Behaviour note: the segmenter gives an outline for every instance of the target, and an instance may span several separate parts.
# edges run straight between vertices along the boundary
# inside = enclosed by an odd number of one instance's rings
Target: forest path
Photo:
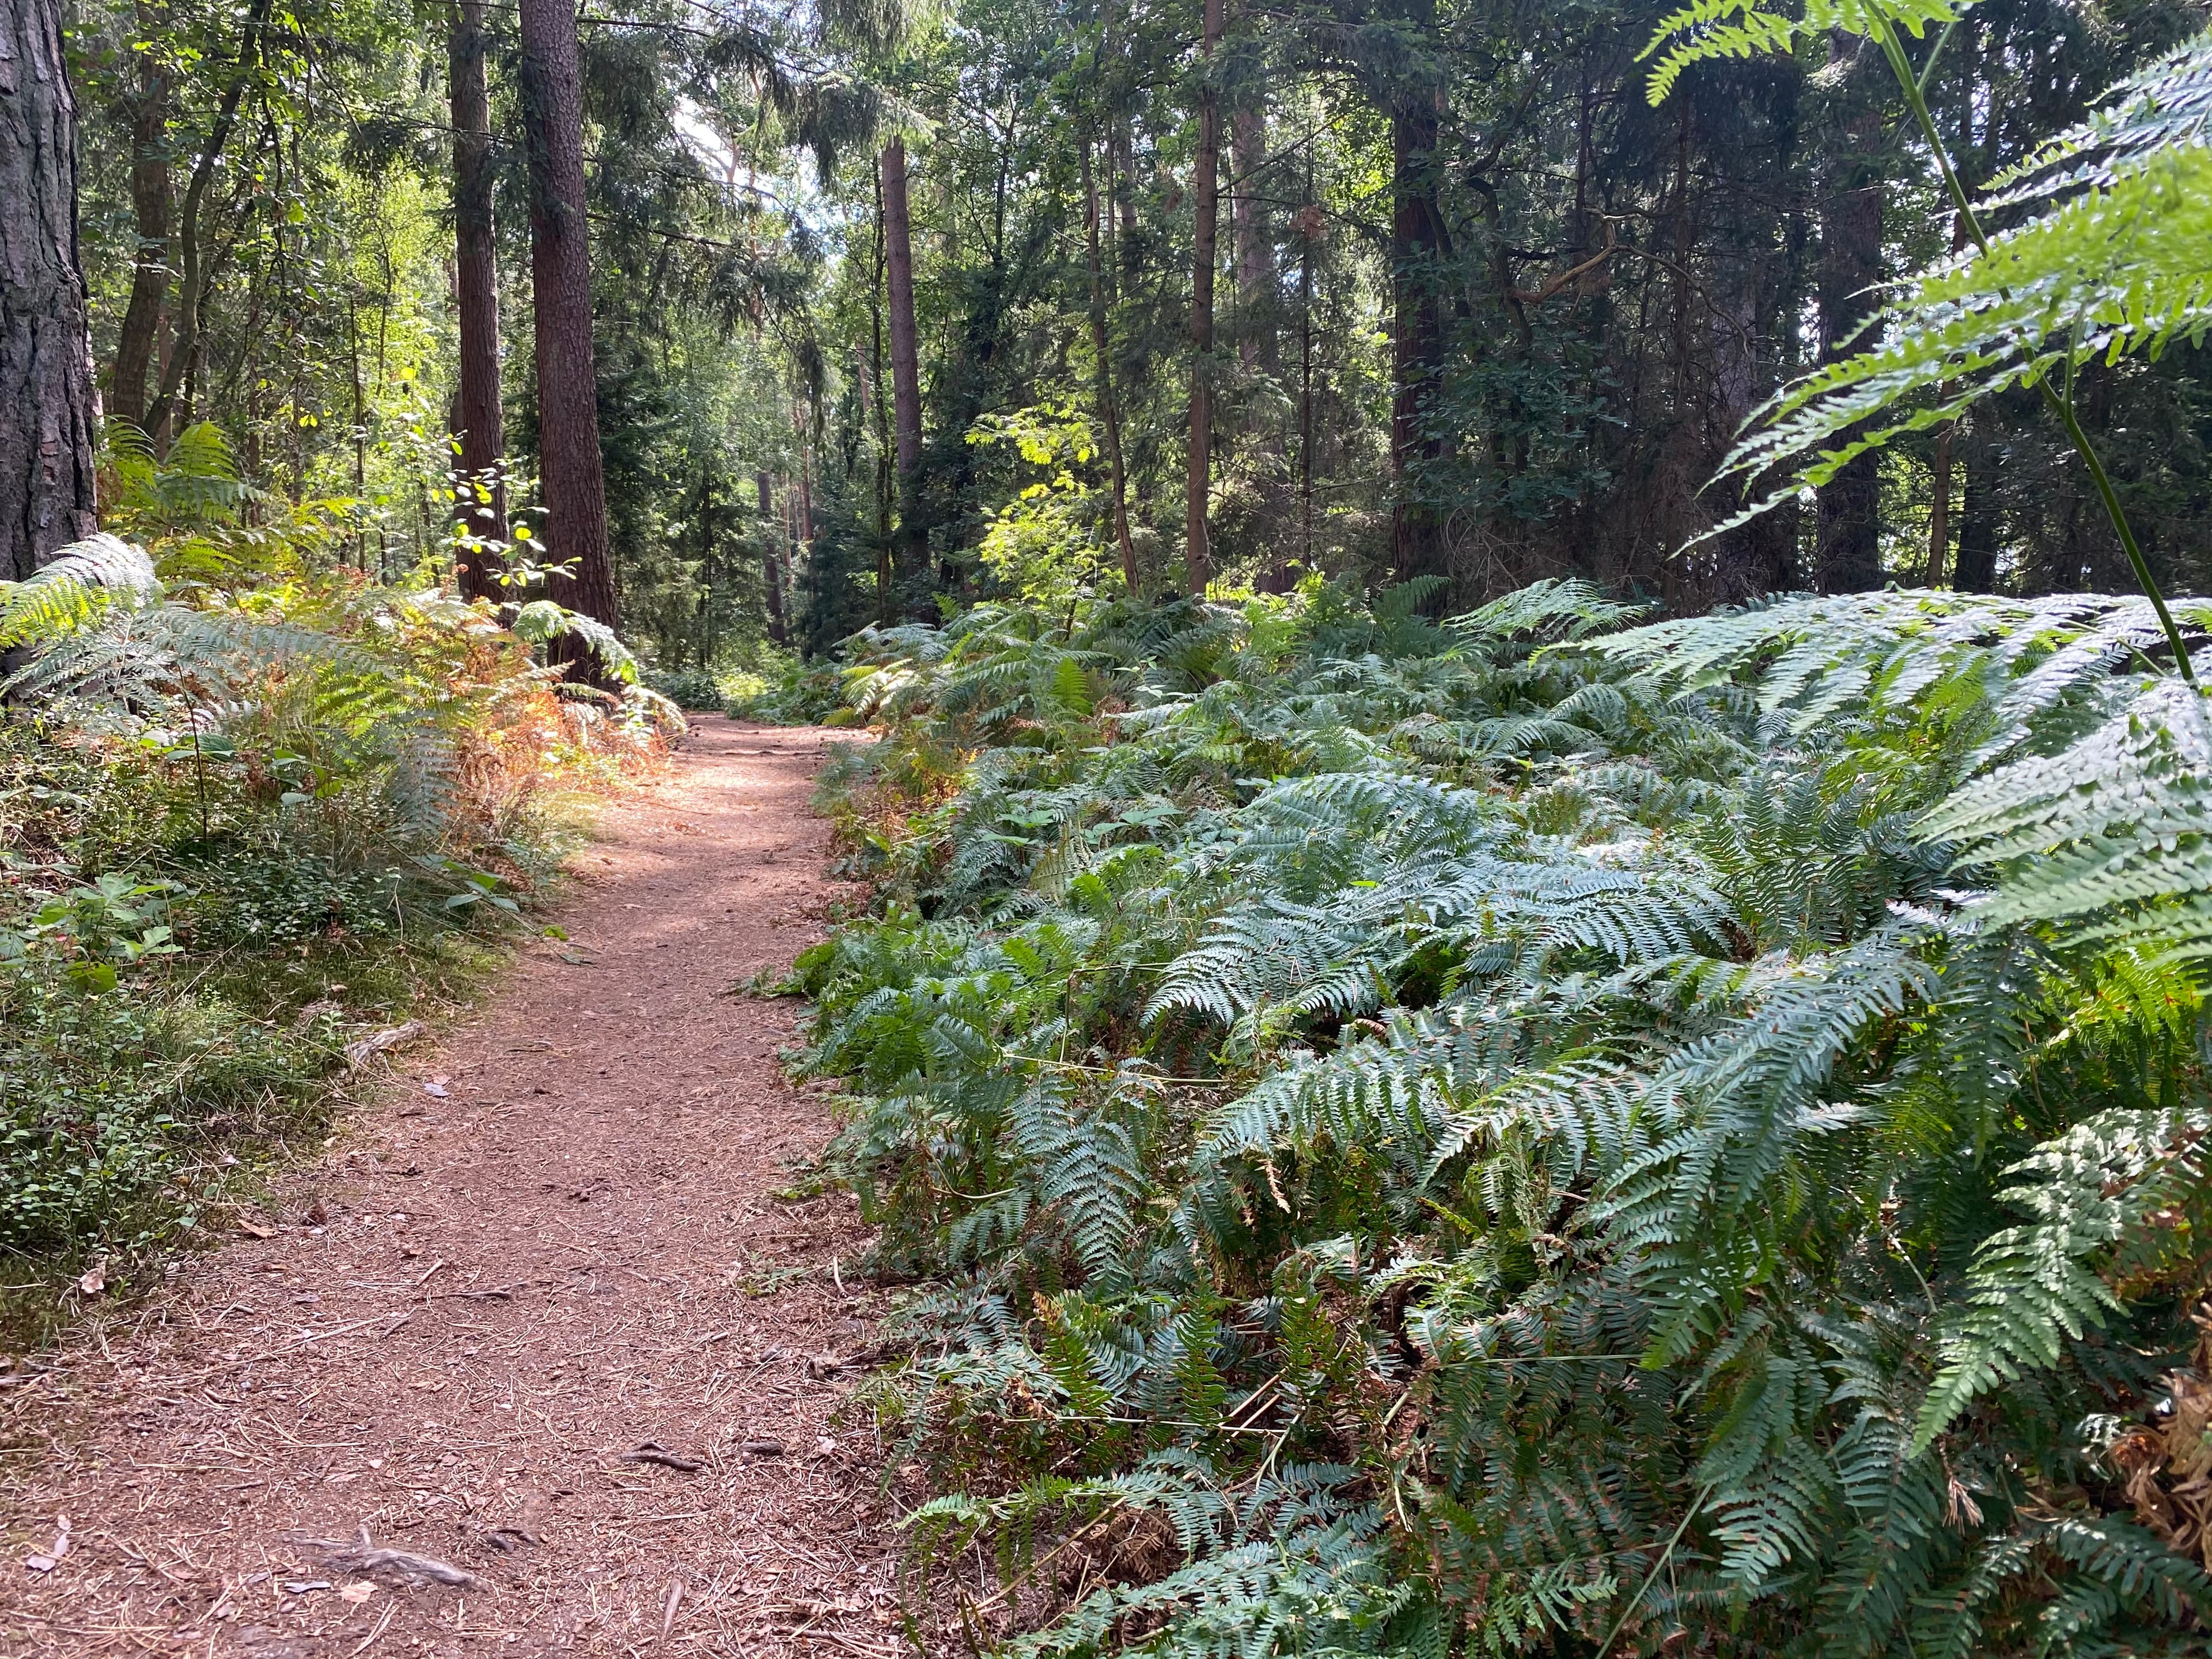
[[[725,994],[821,933],[827,827],[806,813],[811,779],[834,732],[759,727],[704,717],[662,781],[609,810],[559,920],[570,939],[532,945],[495,999],[436,1043],[397,1051],[398,1081],[345,1127],[319,1167],[285,1182],[284,1224],[184,1262],[176,1291],[70,1343],[51,1370],[0,1397],[0,1652],[305,1659],[438,1654],[893,1655],[893,1547],[874,1533],[873,1436],[836,1418],[868,1327],[869,1303],[839,1270],[866,1242],[848,1196],[786,1201],[790,1163],[817,1152],[831,1127],[823,1103],[781,1078],[776,1051],[793,1040],[792,1005]],[[300,1540],[361,1540],[435,1559],[474,1580],[447,1587]]]

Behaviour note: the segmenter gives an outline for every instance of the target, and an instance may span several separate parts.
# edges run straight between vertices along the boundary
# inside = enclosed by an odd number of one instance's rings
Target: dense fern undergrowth
[[[672,707],[647,693],[568,688],[488,606],[464,603],[434,577],[386,586],[340,568],[311,574],[298,544],[218,526],[142,546],[105,535],[69,550],[30,580],[0,590],[0,1332],[28,1342],[70,1316],[86,1261],[100,1259],[108,1294],[152,1273],[177,1244],[220,1231],[264,1169],[323,1134],[349,1042],[467,994],[554,872],[584,793],[654,750],[676,720]],[[559,631],[568,623],[542,604],[513,616],[523,633]],[[222,580],[249,554],[248,580]]]
[[[878,1269],[907,1284],[908,1358],[877,1386],[884,1423],[938,1492],[908,1522],[925,1563],[990,1547],[1008,1584],[969,1610],[975,1632],[1025,1654],[2202,1654],[2212,1629],[2204,957],[2212,948],[2211,727],[2203,698],[2152,662],[2165,635],[2140,599],[1889,592],[1650,623],[1575,584],[1551,584],[1437,624],[1400,588],[1368,610],[1326,586],[1247,606],[979,608],[945,625],[866,635],[850,696],[883,740],[844,759],[830,787],[878,907],[802,957],[797,981],[817,1006],[806,1068],[848,1085],[833,1164],[882,1228]],[[2212,602],[2177,604],[2185,627],[2212,628]]]

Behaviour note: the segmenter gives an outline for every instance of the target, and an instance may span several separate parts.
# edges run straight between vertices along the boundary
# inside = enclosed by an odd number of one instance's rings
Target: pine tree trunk
[[[549,594],[559,603],[613,627],[619,618],[611,558],[597,403],[582,138],[580,52],[573,0],[520,0],[521,90],[531,183],[532,268],[542,496],[548,517],[548,555],[552,564],[572,566],[572,574],[548,578]],[[564,657],[586,677],[602,678],[604,670],[580,647]]]
[[[503,567],[496,545],[505,542],[507,529],[501,460],[505,446],[501,379],[500,331],[486,59],[485,0],[458,0],[452,16],[449,51],[449,97],[453,132],[453,204],[455,221],[459,379],[453,420],[459,440],[456,516],[465,538],[457,560],[459,590],[470,599],[497,599],[501,591],[495,579]]]
[[[902,138],[894,137],[884,147],[881,157],[884,237],[896,461],[902,503],[897,555],[900,579],[912,581],[922,573],[926,553],[926,528],[921,523],[919,500],[921,419],[917,336],[914,298],[913,264],[906,155]]]
[[[1101,243],[1101,205],[1093,168],[1091,140],[1087,133],[1082,142],[1081,157],[1090,287],[1090,321],[1095,362],[1096,401],[1109,466],[1113,529],[1127,592],[1133,596],[1143,592],[1142,582],[1127,520],[1126,478],[1118,413],[1115,399],[1108,307]]]
[[[1193,359],[1189,406],[1186,501],[1186,574],[1188,592],[1202,598],[1212,579],[1209,514],[1212,437],[1212,385],[1213,294],[1218,248],[1220,98],[1214,79],[1214,61],[1223,30],[1223,0],[1205,0],[1203,16],[1204,84],[1200,94],[1199,143],[1194,168],[1193,306],[1190,333]]]
[[[166,143],[170,92],[167,73],[155,53],[139,53],[138,84],[128,108],[132,147],[130,181],[137,244],[132,288],[119,331],[107,403],[112,416],[143,428],[147,411],[148,378],[154,359],[168,288],[173,195]],[[137,9],[137,27],[149,34],[158,21],[155,7],[143,0]]]
[[[1881,198],[1874,153],[1882,145],[1882,110],[1862,84],[1882,66],[1851,65],[1859,42],[1838,33],[1830,39],[1830,65],[1846,102],[1828,173],[1821,216],[1821,250],[1817,286],[1822,362],[1834,362],[1875,342],[1873,335],[1855,333],[1879,304],[1873,289],[1881,276]],[[1882,586],[1879,515],[1880,477],[1877,457],[1871,453],[1857,457],[1816,495],[1815,586],[1823,592],[1868,592]]]
[[[1393,568],[1398,580],[1444,573],[1441,530],[1433,506],[1418,497],[1424,485],[1417,475],[1440,451],[1425,432],[1426,407],[1441,367],[1443,343],[1437,266],[1443,252],[1442,221],[1437,198],[1438,116],[1432,100],[1404,106],[1394,113],[1392,254],[1394,301],[1391,454],[1395,500],[1393,528]]]
[[[79,257],[76,109],[63,56],[61,0],[10,0],[0,11],[0,579],[25,580],[58,550],[95,529],[94,454],[98,409],[90,361],[87,293]]]

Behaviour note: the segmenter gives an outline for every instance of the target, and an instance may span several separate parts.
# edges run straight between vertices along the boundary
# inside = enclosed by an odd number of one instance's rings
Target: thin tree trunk
[[[787,644],[787,634],[781,567],[777,542],[770,477],[765,468],[756,472],[757,497],[769,632],[771,641],[780,647]]]
[[[1266,155],[1266,117],[1248,94],[1231,117],[1231,155],[1237,185],[1232,202],[1232,241],[1237,278],[1238,334],[1241,363],[1248,370],[1261,367],[1273,371],[1279,359],[1273,294],[1274,277],[1274,245],[1259,191],[1258,174]]]
[[[1933,483],[1924,579],[1925,585],[1931,588],[1942,586],[1949,548],[1951,481],[1955,422],[1947,422],[1939,429],[1931,459]]]
[[[198,356],[201,314],[212,263],[201,251],[201,220],[216,165],[232,132],[247,88],[259,64],[262,33],[268,23],[272,0],[257,0],[243,21],[237,67],[193,166],[177,225],[180,293],[173,313],[175,333],[155,398],[147,410],[143,424],[149,433],[165,433],[178,409],[179,391]]]
[[[19,580],[95,528],[94,453],[99,410],[90,360],[87,291],[79,254],[76,111],[64,53],[61,0],[12,0],[0,10],[0,576]]]
[[[1931,588],[1942,585],[1948,549],[1952,472],[1958,421],[1947,422],[1939,431],[1932,459],[1933,481],[1926,585]],[[1975,180],[1974,98],[1970,95],[1962,100],[1958,153],[1954,164],[1967,170],[1962,175],[1972,189]],[[1964,250],[1970,235],[1964,215],[1954,213],[1951,244],[1954,254]],[[1973,68],[1978,60],[1975,36],[1970,27],[1961,49],[1969,79],[1968,92],[1972,94]]]
[[[1433,507],[1419,495],[1426,486],[1418,475],[1440,452],[1426,431],[1426,405],[1440,369],[1443,344],[1437,266],[1443,252],[1442,222],[1436,195],[1439,118],[1432,99],[1423,98],[1394,112],[1392,258],[1394,283],[1392,460],[1394,483],[1393,566],[1398,580],[1443,574],[1441,530]]]
[[[1313,568],[1315,445],[1312,307],[1313,301],[1315,246],[1320,226],[1320,212],[1315,199],[1313,146],[1309,143],[1306,158],[1305,204],[1300,217],[1300,495],[1301,568],[1310,573]]]
[[[1996,454],[1994,444],[1976,429],[1970,417],[1963,441],[1963,478],[1953,585],[1958,592],[1986,592],[1995,591],[1998,542]]]
[[[1822,362],[1832,363],[1872,343],[1872,337],[1856,332],[1878,303],[1874,289],[1881,276],[1882,218],[1881,192],[1874,157],[1883,139],[1883,112],[1861,83],[1867,77],[1851,67],[1859,42],[1838,33],[1830,41],[1830,65],[1849,104],[1837,130],[1837,150],[1831,162],[1822,209],[1818,296]],[[1881,587],[1878,459],[1873,453],[1856,458],[1816,494],[1815,585],[1824,592],[1862,592]]]
[[[460,592],[470,599],[497,599],[507,526],[501,463],[505,447],[500,355],[500,330],[486,58],[485,0],[457,0],[451,19],[449,59],[458,301],[459,380],[455,416],[459,449],[455,511],[461,532],[456,569]]]
[[[597,402],[583,152],[580,53],[574,0],[520,0],[521,94],[531,182],[532,272],[539,421],[539,466],[550,562],[572,567],[572,574],[548,577],[550,598],[611,628],[619,621],[611,555]],[[604,667],[580,649],[564,654],[574,668],[588,677],[604,678]]]
[[[1090,320],[1095,362],[1096,399],[1109,465],[1113,528],[1127,592],[1133,596],[1142,593],[1143,586],[1127,520],[1126,477],[1118,414],[1114,393],[1107,301],[1102,259],[1100,200],[1093,170],[1091,139],[1086,132],[1082,142],[1081,156],[1090,286]]]
[[[108,398],[110,413],[143,428],[146,416],[149,374],[155,351],[169,283],[173,203],[167,132],[171,90],[167,73],[154,52],[140,52],[137,88],[128,106],[131,134],[131,189],[137,245],[131,291],[119,329]],[[149,35],[161,19],[155,5],[142,0],[136,12],[138,30]]]
[[[892,532],[892,504],[895,488],[893,453],[888,406],[883,382],[885,352],[883,295],[886,283],[886,244],[881,164],[878,161],[875,179],[877,212],[875,258],[870,295],[872,345],[872,364],[873,417],[876,429],[876,488],[878,514],[877,607],[878,622],[888,626],[896,617],[896,579]]]
[[[881,156],[884,234],[896,455],[901,498],[898,562],[901,576],[910,579],[921,574],[926,548],[919,505],[921,416],[906,154],[902,138],[895,137],[885,145]]]
[[[1110,129],[1109,168],[1123,260],[1133,260],[1137,241],[1138,216],[1132,179],[1134,167],[1134,141],[1133,124],[1126,113],[1120,116]]]
[[[711,462],[702,466],[698,520],[701,563],[700,636],[697,647],[699,667],[711,671],[717,652],[715,605],[716,550],[714,527],[714,476]]]
[[[1214,77],[1215,55],[1223,33],[1223,0],[1204,0],[1202,46],[1204,80],[1200,95],[1199,145],[1194,162],[1194,208],[1193,302],[1190,333],[1193,358],[1189,404],[1185,549],[1187,587],[1193,595],[1203,598],[1212,575],[1208,517],[1212,461],[1213,295],[1218,224],[1218,178],[1220,136],[1220,100]]]

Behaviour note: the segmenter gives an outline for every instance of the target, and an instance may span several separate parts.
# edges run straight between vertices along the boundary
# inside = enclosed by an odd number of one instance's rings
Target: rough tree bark
[[[574,0],[520,0],[521,88],[531,185],[532,267],[542,495],[548,516],[548,551],[552,564],[572,566],[572,574],[548,578],[550,597],[612,628],[619,620],[611,566],[597,404],[582,141],[580,52]],[[580,647],[566,654],[572,666],[589,676],[604,672]]]
[[[1881,197],[1875,158],[1885,136],[1881,109],[1862,83],[1886,69],[1880,62],[1852,67],[1859,41],[1838,33],[1830,39],[1830,62],[1847,104],[1835,128],[1836,149],[1828,169],[1820,218],[1821,248],[1817,293],[1822,362],[1833,362],[1872,343],[1872,336],[1856,331],[1879,304],[1874,289],[1881,275]],[[1863,592],[1881,586],[1878,459],[1872,453],[1856,458],[1816,495],[1815,586],[1823,592]]]
[[[454,420],[459,447],[456,514],[465,538],[457,568],[460,591],[470,599],[497,599],[501,562],[496,548],[507,536],[501,463],[505,445],[501,380],[499,311],[486,61],[485,0],[457,0],[450,19],[449,95],[453,136],[453,156],[459,362]]]
[[[158,333],[169,286],[173,201],[167,137],[170,89],[167,73],[156,52],[139,52],[137,83],[126,109],[131,136],[131,190],[137,246],[131,291],[119,329],[107,403],[110,414],[143,429],[147,414],[148,376],[155,359]],[[149,35],[161,21],[159,7],[143,0],[135,11],[138,30]]]
[[[87,294],[80,262],[75,106],[63,55],[61,0],[10,0],[0,11],[0,577],[22,580],[63,548],[95,529],[94,447],[98,410],[90,362]]]
[[[1212,350],[1215,269],[1218,246],[1220,97],[1214,78],[1215,58],[1223,32],[1223,0],[1204,0],[1202,46],[1204,79],[1200,94],[1199,143],[1194,166],[1194,211],[1193,300],[1190,333],[1193,358],[1189,404],[1186,504],[1186,576],[1188,592],[1202,598],[1212,576],[1208,516],[1212,439]]]
[[[914,301],[913,262],[906,155],[902,137],[893,137],[881,151],[882,211],[896,458],[902,504],[897,555],[900,578],[910,580],[919,575],[925,562],[926,546],[918,501],[921,434],[921,419],[917,336]]]

